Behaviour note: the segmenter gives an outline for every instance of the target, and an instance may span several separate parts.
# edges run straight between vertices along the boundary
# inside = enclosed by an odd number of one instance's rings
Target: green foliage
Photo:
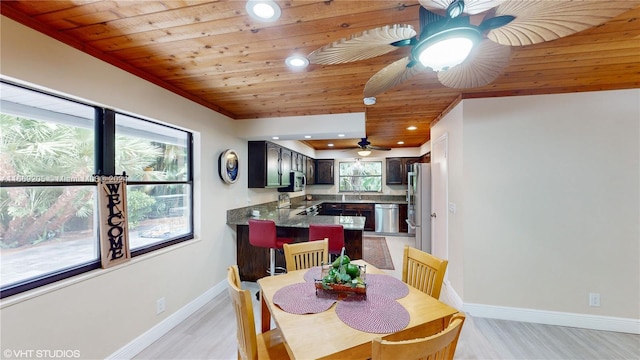
[[[127,204],[129,227],[133,229],[138,226],[139,222],[147,218],[149,213],[153,210],[153,205],[157,202],[154,198],[148,195],[141,191],[127,191]]]
[[[339,191],[368,192],[378,192],[382,191],[382,161],[357,161],[355,162],[340,162],[339,167]]]

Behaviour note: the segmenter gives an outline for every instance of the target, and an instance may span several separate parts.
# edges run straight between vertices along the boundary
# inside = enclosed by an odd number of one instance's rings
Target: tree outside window
[[[357,160],[352,162],[339,162],[339,192],[382,192],[382,161],[367,161]]]

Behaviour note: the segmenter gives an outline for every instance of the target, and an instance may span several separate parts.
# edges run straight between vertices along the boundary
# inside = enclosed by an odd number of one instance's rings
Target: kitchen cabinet
[[[316,178],[315,184],[335,185],[334,174],[334,159],[317,159],[316,162]]]
[[[365,231],[375,231],[375,213],[374,204],[346,203],[332,203],[326,202],[322,204],[319,215],[340,216],[361,216],[366,218],[364,228]]]
[[[362,216],[366,218],[365,222],[364,231],[375,231],[375,211],[374,204],[363,204],[345,203],[343,206],[343,215],[348,216]]]
[[[408,174],[411,168],[412,164],[420,162],[421,157],[395,157],[391,158],[386,158],[386,185],[403,185],[407,184]]]
[[[292,169],[292,156],[293,152],[287,148],[281,147],[280,150],[280,162],[281,186],[287,186],[291,184],[290,174]]]
[[[315,159],[308,157],[306,159],[306,169],[305,169],[307,185],[314,185],[315,183]]]
[[[339,216],[341,216],[343,211],[343,204],[341,203],[323,203],[322,206],[321,210],[320,215]]]
[[[265,141],[248,141],[248,188],[254,188],[277,187],[288,186],[290,183],[290,179],[292,151],[273,143]]]
[[[408,205],[406,204],[399,204],[399,232],[404,233],[408,233],[408,225],[406,221],[408,214]]]

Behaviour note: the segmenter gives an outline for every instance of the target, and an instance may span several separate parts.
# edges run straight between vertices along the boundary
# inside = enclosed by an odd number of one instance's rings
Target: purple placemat
[[[317,296],[315,286],[313,282],[307,282],[303,283],[298,283],[286,286],[276,291],[273,297],[273,303],[279,306],[285,312],[296,314],[308,314],[319,313],[327,310],[337,301],[337,296],[327,296],[319,292],[320,296]]]
[[[409,323],[410,317],[409,313],[403,306],[393,299],[385,296],[374,294],[367,294],[366,299],[356,297],[348,298],[338,302],[336,309],[337,316],[347,325],[358,330],[371,333],[391,333],[399,331],[407,327]]]
[[[405,283],[389,275],[375,274],[367,274],[365,279],[368,295],[382,295],[394,299],[399,299],[409,295],[409,288]]]
[[[304,280],[308,282],[312,282],[316,279],[320,280],[321,278],[321,268],[320,266],[316,266],[311,268],[307,271],[305,273],[303,276]]]

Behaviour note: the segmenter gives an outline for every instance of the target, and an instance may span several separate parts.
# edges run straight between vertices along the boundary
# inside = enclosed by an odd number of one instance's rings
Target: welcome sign
[[[131,259],[128,235],[126,185],[127,175],[117,176],[96,176],[98,188],[98,200],[99,210],[100,232],[101,262],[103,268],[110,267],[127,261]]]

